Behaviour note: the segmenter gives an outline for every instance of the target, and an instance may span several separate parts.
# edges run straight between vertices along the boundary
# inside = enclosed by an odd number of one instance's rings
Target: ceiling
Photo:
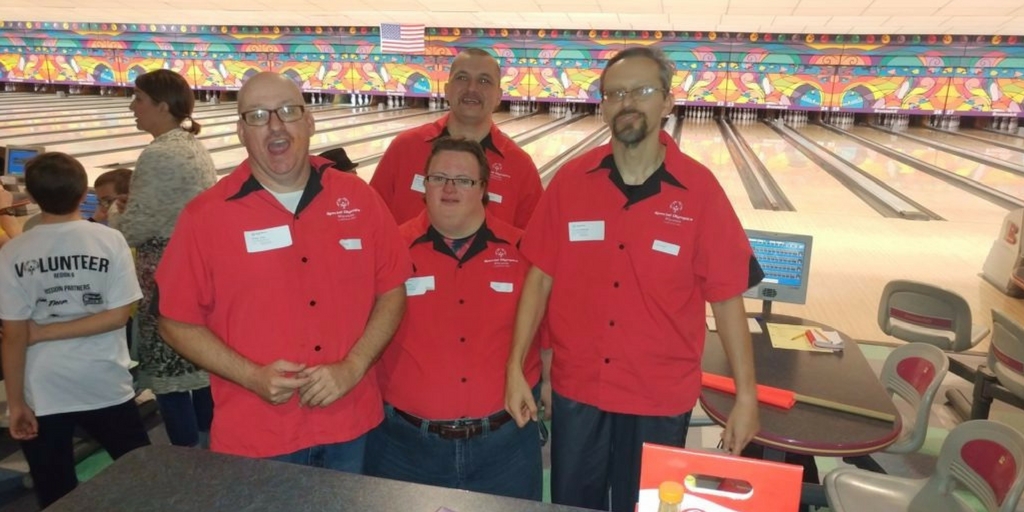
[[[143,2],[120,0],[1,0],[0,21],[47,21],[281,26],[373,26],[383,22],[425,23],[428,27],[600,29],[852,34],[917,34],[1024,35],[1024,0],[517,0],[501,2],[490,0],[261,0],[147,0]]]

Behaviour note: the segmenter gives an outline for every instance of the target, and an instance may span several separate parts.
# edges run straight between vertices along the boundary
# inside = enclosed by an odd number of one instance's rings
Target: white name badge
[[[570,242],[583,241],[599,241],[604,240],[605,221],[581,221],[579,222],[571,222],[568,224],[569,238]]]
[[[406,291],[407,296],[414,296],[423,295],[435,289],[435,281],[434,276],[410,277],[405,283]]]
[[[273,250],[287,247],[292,245],[292,240],[289,226],[284,225],[276,227],[260,230],[250,231],[245,231],[244,235],[247,251],[249,253],[255,253]]]
[[[361,239],[356,238],[354,239],[343,239],[339,240],[339,244],[346,250],[361,250],[362,248]]]
[[[674,256],[678,256],[680,250],[680,246],[675,244],[670,243],[658,240],[654,240],[652,247],[653,250],[659,252],[672,255]]]
[[[490,282],[491,289],[497,292],[502,293],[512,293],[514,289],[513,283],[507,282]]]
[[[498,204],[502,203],[502,196],[498,194],[492,192],[488,192],[489,201]]]
[[[421,174],[415,174],[411,186],[411,190],[422,193],[426,193],[425,184],[425,176]]]

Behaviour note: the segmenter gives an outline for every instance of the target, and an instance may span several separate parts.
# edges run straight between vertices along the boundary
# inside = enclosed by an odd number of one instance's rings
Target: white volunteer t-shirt
[[[5,244],[0,252],[0,317],[4,320],[32,320],[41,325],[58,321],[68,321],[133,303],[142,297],[130,250],[121,233],[105,226],[83,220],[49,225],[42,224]],[[37,416],[98,409],[122,403],[134,397],[124,328],[88,337],[38,343],[28,347],[25,376],[26,400]]]

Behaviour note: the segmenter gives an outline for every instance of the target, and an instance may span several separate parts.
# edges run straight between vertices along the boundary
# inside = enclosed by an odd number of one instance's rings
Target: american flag
[[[424,32],[425,26],[421,24],[417,25],[382,23],[380,26],[380,44],[382,53],[422,54],[425,50]]]

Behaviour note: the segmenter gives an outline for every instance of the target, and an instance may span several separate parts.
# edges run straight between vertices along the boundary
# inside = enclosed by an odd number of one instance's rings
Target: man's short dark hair
[[[609,60],[602,72],[600,78],[600,90],[603,95],[605,91],[604,87],[605,77],[608,69],[618,62],[625,59],[639,57],[648,59],[652,61],[658,66],[660,83],[666,95],[671,89],[671,80],[675,70],[675,65],[665,54],[659,47],[635,46],[623,50],[619,52]]]
[[[104,173],[97,177],[94,183],[94,189],[109,184],[113,184],[116,194],[121,195],[128,194],[130,189],[130,183],[133,170],[126,168],[119,168]]]
[[[87,189],[87,175],[83,166],[75,159],[67,154],[56,152],[47,152],[30,159],[25,165],[25,182],[27,191],[43,212],[55,215],[66,215],[77,211]]]
[[[480,175],[481,187],[485,187],[489,180],[490,172],[490,168],[485,151],[480,143],[476,141],[462,138],[442,137],[435,140],[430,154],[424,168],[424,174],[428,170],[435,156],[441,152],[446,151],[463,152],[474,156],[478,164]],[[482,200],[484,205],[488,204],[489,196],[485,193]]]

